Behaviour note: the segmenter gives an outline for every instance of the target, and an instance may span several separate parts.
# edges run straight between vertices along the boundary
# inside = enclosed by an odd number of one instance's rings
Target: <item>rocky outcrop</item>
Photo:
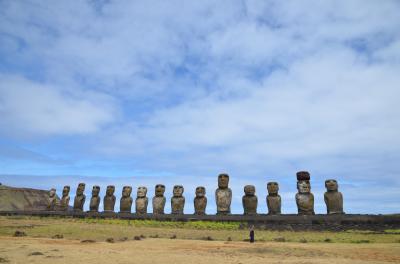
[[[33,211],[41,211],[47,210],[49,195],[49,190],[42,190],[27,188],[18,188],[0,185],[0,211],[26,210]],[[56,197],[57,202],[55,203],[59,204],[59,196]]]

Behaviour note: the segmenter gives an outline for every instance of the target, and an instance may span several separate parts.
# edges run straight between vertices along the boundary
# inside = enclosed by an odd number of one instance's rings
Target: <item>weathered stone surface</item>
[[[166,201],[166,199],[164,196],[165,190],[165,186],[161,184],[157,184],[155,187],[155,196],[154,196],[152,201],[153,209],[153,214],[164,214],[164,210]]]
[[[175,185],[173,188],[173,196],[171,199],[171,213],[174,214],[183,214],[185,202],[185,197],[183,197],[184,187],[181,185]]]
[[[277,182],[268,182],[267,187],[268,192],[267,199],[268,214],[273,215],[281,214],[281,198],[279,194],[278,195],[279,187],[279,186]]]
[[[74,207],[73,207],[75,211],[83,211],[83,208],[85,201],[86,196],[84,194],[85,187],[85,183],[79,183],[79,184],[76,191],[76,195],[74,201]]]
[[[253,215],[257,214],[257,210],[258,200],[257,196],[255,194],[255,186],[251,185],[247,185],[244,187],[244,191],[245,195],[242,198],[242,203],[244,210],[244,214],[247,215]]]
[[[106,194],[104,197],[103,204],[104,208],[104,212],[114,212],[115,202],[116,202],[116,198],[114,194],[115,190],[115,186],[111,185],[110,185],[108,186],[107,187]]]
[[[147,192],[147,188],[143,186],[139,186],[137,190],[137,197],[135,203],[136,209],[136,213],[139,214],[147,214],[148,200],[147,196],[146,198]]]
[[[327,214],[344,214],[343,207],[343,198],[342,193],[338,191],[338,185],[337,181],[333,179],[330,179],[325,181],[325,186],[327,190],[324,195],[324,200],[326,204],[327,208]]]
[[[52,188],[49,192],[49,196],[48,201],[47,210],[51,211],[55,210],[57,204],[55,203],[57,203],[56,194],[56,189]]]
[[[70,190],[70,186],[64,186],[63,188],[62,197],[60,201],[60,204],[59,209],[63,211],[64,211],[68,210],[69,206],[70,198],[69,194]]]
[[[132,188],[131,186],[125,186],[123,187],[122,196],[120,200],[120,212],[127,213],[131,213],[131,209],[133,201],[133,200],[131,196]]]
[[[100,187],[96,185],[92,187],[92,196],[90,202],[90,204],[89,208],[91,212],[98,212],[99,208],[100,200],[99,191],[100,193]]]
[[[314,196],[311,192],[311,188],[310,181],[304,179],[310,179],[310,176],[308,172],[298,172],[297,175],[297,180],[298,178],[297,185],[298,192],[296,195],[296,202],[298,209],[298,214],[305,215],[313,215],[315,214],[314,209]]]
[[[217,214],[221,215],[230,214],[230,209],[232,198],[232,192],[230,188],[228,187],[229,183],[229,175],[224,173],[218,176],[218,188],[215,193],[215,197],[217,208]]]
[[[207,204],[206,191],[205,187],[201,186],[200,186],[196,188],[196,197],[194,198],[194,202],[195,214],[198,215],[205,215],[206,209]]]

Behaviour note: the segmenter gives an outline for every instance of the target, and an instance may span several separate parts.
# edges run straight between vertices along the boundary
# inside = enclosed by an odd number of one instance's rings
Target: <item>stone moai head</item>
[[[296,177],[297,175],[297,188],[299,193],[306,194],[311,192],[310,177],[310,176],[309,172],[305,171],[299,171],[301,172],[297,172]]]
[[[325,186],[328,192],[333,192],[338,191],[338,184],[336,180],[334,179],[329,179],[325,181]]]
[[[279,190],[279,184],[276,182],[268,182],[267,185],[268,194],[271,195],[277,195]]]
[[[164,196],[165,190],[165,185],[161,184],[157,184],[155,187],[155,196],[161,197]]]
[[[115,190],[115,186],[113,185],[109,185],[107,186],[106,195],[108,196],[112,196],[114,194]]]
[[[122,197],[126,198],[130,197],[132,191],[132,187],[130,186],[124,186],[122,192]]]
[[[142,198],[146,197],[147,193],[147,187],[141,186],[139,188],[138,186],[137,192],[137,196],[138,198]]]
[[[50,198],[54,198],[56,194],[56,189],[52,188],[49,192],[49,196]]]
[[[182,197],[184,191],[184,187],[181,185],[175,185],[173,188],[173,196],[176,197]]]
[[[201,186],[199,186],[198,188],[197,186],[195,193],[196,193],[196,197],[205,197],[206,191],[205,187]]]
[[[218,187],[222,189],[228,188],[229,182],[229,175],[225,173],[221,173],[223,174],[219,174],[218,179]]]
[[[63,189],[62,196],[64,196],[64,197],[69,195],[70,190],[70,186],[64,186]]]
[[[99,186],[95,185],[94,187],[93,185],[92,192],[92,197],[97,197],[99,196],[100,188]]]
[[[78,187],[77,188],[76,195],[79,196],[83,195],[85,190],[85,183],[79,183]]]
[[[253,185],[246,185],[244,188],[244,192],[246,196],[254,196],[255,194],[255,186]]]

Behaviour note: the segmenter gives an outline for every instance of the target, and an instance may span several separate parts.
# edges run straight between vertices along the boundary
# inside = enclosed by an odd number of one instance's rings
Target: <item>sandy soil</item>
[[[400,263],[400,244],[356,244],[316,243],[309,244],[268,242],[251,244],[244,242],[233,242],[168,239],[146,239],[138,241],[133,240],[113,243],[101,242],[89,242],[83,243],[77,240],[17,237],[0,237],[0,263],[83,263],[87,264],[96,263],[198,263],[204,264],[225,263],[323,263]]]

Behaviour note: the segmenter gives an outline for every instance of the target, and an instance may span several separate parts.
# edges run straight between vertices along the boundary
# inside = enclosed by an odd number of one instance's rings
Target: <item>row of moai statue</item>
[[[297,186],[298,192],[295,197],[299,215],[314,215],[314,196],[311,192],[310,175],[307,171],[301,171],[296,174],[297,178]],[[215,192],[215,197],[217,208],[217,215],[225,215],[230,214],[231,203],[232,199],[232,192],[229,186],[229,174],[220,174],[218,177],[218,188]],[[327,214],[343,214],[343,199],[342,195],[338,190],[338,184],[336,180],[331,179],[325,181],[325,186],[327,190],[324,195],[324,199],[327,207]],[[268,194],[266,200],[268,210],[268,214],[274,215],[281,214],[281,196],[278,194],[279,188],[278,182],[269,182],[267,185]],[[242,201],[245,215],[253,215],[257,214],[258,199],[255,193],[255,186],[247,184],[244,188],[244,194]],[[70,198],[69,196],[70,186],[64,186],[62,197],[58,206],[56,203],[56,189],[50,190],[48,208],[50,210],[68,210]],[[173,186],[173,196],[171,199],[171,214],[183,214],[185,202],[185,197],[183,196],[184,188],[181,184]],[[153,210],[153,214],[164,214],[166,199],[164,195],[165,191],[165,186],[158,183],[155,187],[155,195],[152,200]],[[206,191],[205,187],[200,186],[196,188],[194,202],[195,214],[200,215],[204,215],[206,210],[207,202]],[[137,214],[147,214],[148,200],[146,187],[140,186],[137,190],[137,196],[135,204]],[[124,186],[122,192],[122,196],[120,200],[120,212],[125,213],[130,213],[133,202],[131,195],[132,187],[128,186]],[[116,188],[112,185],[107,186],[106,194],[103,200],[104,212],[114,212],[114,208],[116,200],[114,193]],[[85,183],[80,183],[77,189],[73,207],[74,211],[83,211],[86,196],[84,195]],[[89,208],[91,212],[98,212],[100,201],[100,186],[93,186],[91,199]]]

